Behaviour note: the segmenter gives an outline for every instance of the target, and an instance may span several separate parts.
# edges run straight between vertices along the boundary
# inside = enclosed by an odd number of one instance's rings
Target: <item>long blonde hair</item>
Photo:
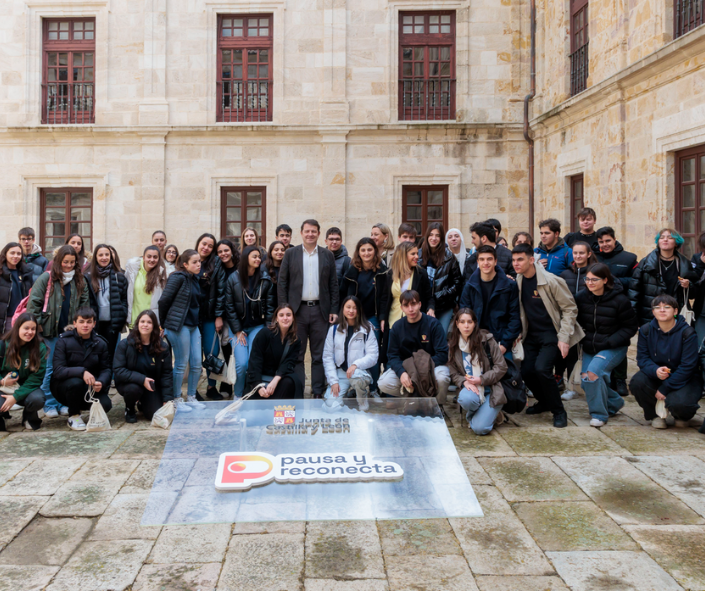
[[[408,261],[408,253],[413,249],[419,249],[413,242],[401,242],[396,248],[391,263],[393,281],[398,281],[402,283],[404,279],[411,275],[412,271]]]
[[[384,244],[383,242],[382,248],[385,252],[387,251],[394,250],[395,246],[393,237],[392,233],[390,229],[386,224],[382,223],[378,223],[372,226],[372,228],[378,228],[385,237]]]

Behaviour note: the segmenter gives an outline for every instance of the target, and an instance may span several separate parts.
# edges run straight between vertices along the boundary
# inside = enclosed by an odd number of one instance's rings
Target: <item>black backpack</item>
[[[521,413],[525,409],[527,402],[527,397],[524,383],[521,377],[521,373],[513,361],[507,361],[507,371],[500,381],[504,391],[507,401],[502,407],[502,412],[509,414]],[[483,346],[491,368],[494,365],[488,344],[485,342]]]

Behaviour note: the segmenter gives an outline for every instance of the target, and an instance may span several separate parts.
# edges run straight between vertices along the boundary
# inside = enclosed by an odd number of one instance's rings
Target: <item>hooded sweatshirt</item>
[[[572,250],[565,244],[563,238],[559,238],[555,246],[548,251],[542,242],[535,250],[537,260],[549,259],[545,270],[555,275],[560,276],[562,272],[568,269],[573,260]]]

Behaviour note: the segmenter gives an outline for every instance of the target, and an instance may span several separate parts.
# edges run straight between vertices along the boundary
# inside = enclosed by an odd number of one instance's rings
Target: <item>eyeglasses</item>
[[[588,277],[584,279],[586,283],[594,283],[602,281],[604,279],[598,278],[590,278]]]

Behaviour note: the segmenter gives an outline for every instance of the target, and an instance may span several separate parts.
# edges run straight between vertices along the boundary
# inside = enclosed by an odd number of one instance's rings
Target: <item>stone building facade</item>
[[[404,194],[409,187],[441,188],[446,225],[466,229],[476,218],[497,217],[512,231],[525,227],[527,216],[526,145],[521,131],[522,99],[526,91],[527,5],[506,0],[257,0],[138,0],[127,2],[111,0],[0,0],[0,190],[4,212],[0,240],[14,240],[18,228],[27,225],[37,228],[47,249],[59,243],[62,231],[89,229],[93,245],[108,241],[124,256],[139,254],[155,229],[165,229],[170,241],[189,247],[201,232],[237,234],[236,216],[258,216],[268,243],[280,222],[296,227],[307,217],[317,217],[324,228],[339,225],[349,245],[380,221],[396,227],[404,218]],[[453,86],[452,110],[414,118],[400,104],[400,79],[408,74],[400,56],[418,25],[428,33],[453,27],[452,71],[442,72]],[[234,96],[234,82],[223,92],[225,62],[233,66],[228,75],[237,78],[234,53],[222,53],[240,45],[234,18],[252,18],[261,46],[257,64],[266,68],[246,75],[267,77],[266,100],[258,103],[256,116],[233,112],[248,103]],[[230,212],[224,187],[255,188],[264,203],[253,209]],[[69,52],[69,82],[89,80],[90,84],[73,85],[70,98],[59,72],[62,53]],[[432,34],[417,74],[430,78],[435,39]],[[66,209],[72,201],[92,207],[76,212]],[[413,16],[408,31],[400,24],[403,15]],[[437,95],[433,106],[444,106],[447,97]],[[225,226],[224,216],[232,216],[233,226]],[[76,35],[83,44],[70,49]],[[426,15],[421,26],[414,15]]]

